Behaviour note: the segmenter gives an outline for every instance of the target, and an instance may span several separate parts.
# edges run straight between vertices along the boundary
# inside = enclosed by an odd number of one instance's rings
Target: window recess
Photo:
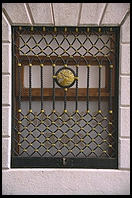
[[[118,116],[118,69],[119,27],[24,27],[12,27],[12,35],[13,77],[12,82],[13,86],[12,127],[12,167],[33,167],[84,168],[117,168],[117,158]]]

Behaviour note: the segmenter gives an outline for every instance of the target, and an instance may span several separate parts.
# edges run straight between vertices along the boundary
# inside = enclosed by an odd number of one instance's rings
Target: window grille
[[[37,167],[88,168],[117,168],[117,159],[118,149],[117,145],[118,131],[118,68],[119,34],[119,27],[26,27],[20,27],[14,26],[12,29],[12,83],[13,87],[12,104],[12,167]]]

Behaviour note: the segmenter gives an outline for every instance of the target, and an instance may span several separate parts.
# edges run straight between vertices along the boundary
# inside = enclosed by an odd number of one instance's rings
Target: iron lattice
[[[95,28],[46,27],[13,27],[13,56],[14,78],[14,94],[13,99],[14,103],[13,114],[12,156],[25,157],[35,157],[52,158],[56,157],[65,158],[100,158],[112,159],[116,158],[117,150],[117,126],[115,102],[115,84],[113,87],[115,76],[114,78],[116,67],[115,65],[116,61],[116,28]],[[46,113],[45,106],[45,100],[48,100],[45,96],[45,87],[43,87],[43,74],[45,71],[45,65],[48,65],[52,67],[53,81],[52,93],[51,94],[53,108],[50,113]],[[82,66],[86,67],[87,75],[87,88],[85,89],[86,97],[85,95],[86,107],[85,113],[78,110],[79,103],[78,88],[78,83],[79,79],[78,70]],[[90,75],[89,70],[92,65],[98,66],[98,75],[99,73],[98,87],[95,91],[95,95],[91,96],[89,84]],[[41,82],[40,87],[40,95],[33,96],[32,79],[32,67],[37,64],[40,71],[40,76]],[[60,85],[57,80],[57,74],[65,69],[72,72],[74,80],[69,86]],[[56,108],[56,102],[57,98],[56,93],[56,87],[57,83],[64,92],[62,97],[64,102],[64,108],[62,112],[58,112]],[[107,94],[103,95],[101,85],[101,70],[103,65],[107,66],[108,75],[107,73],[108,81]],[[67,109],[68,90],[71,89],[74,83],[76,87],[74,93],[75,109],[74,113]],[[27,65],[29,69],[29,85],[27,93],[24,92],[22,72],[25,65]],[[96,112],[92,112],[89,105],[91,98],[95,98],[98,104],[98,108]],[[38,96],[40,103],[40,108],[37,113],[34,112],[33,107],[33,99]],[[106,96],[108,104],[108,110],[104,111],[101,107],[101,101],[103,100]],[[26,100],[29,104],[28,112],[24,112],[22,108],[22,101]],[[71,65],[74,65],[75,69],[71,70]],[[60,70],[56,69],[60,65]]]

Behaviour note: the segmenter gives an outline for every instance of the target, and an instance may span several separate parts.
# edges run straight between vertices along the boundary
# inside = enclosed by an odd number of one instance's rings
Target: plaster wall
[[[118,195],[130,195],[130,4],[128,3],[3,3],[2,6],[2,170],[2,195],[47,195],[51,194],[64,195]],[[24,169],[12,169],[10,165],[11,149],[11,107],[12,103],[11,98],[11,79],[13,74],[11,72],[11,25],[26,25],[33,26],[31,25],[54,26],[120,26],[121,31],[120,36],[119,72],[119,137],[118,141],[119,149],[119,166],[118,170],[110,169],[105,170],[101,169]]]

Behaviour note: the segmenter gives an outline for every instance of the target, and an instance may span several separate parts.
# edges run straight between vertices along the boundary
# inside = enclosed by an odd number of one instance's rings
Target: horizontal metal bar
[[[76,32],[76,28],[78,28],[78,32],[81,31],[86,31],[91,32],[96,31],[94,32],[99,32],[99,28],[101,33],[102,32],[108,31],[107,34],[110,30],[113,31],[118,31],[119,27],[115,26],[98,26],[90,27],[92,26],[81,27],[71,26],[73,27],[69,26],[58,26],[54,27],[53,25],[53,27],[45,26],[45,28],[44,32],[49,31],[50,31],[54,32],[54,28],[56,28],[56,32],[61,31],[65,32],[65,28],[67,28],[67,33],[68,31],[72,31]],[[33,26],[35,27],[27,26],[21,26],[21,29],[20,27],[19,29],[20,26],[12,26],[12,29],[19,30],[17,31],[22,32],[24,30],[31,31],[31,27],[32,28],[32,32],[39,31],[37,30],[42,31],[43,31],[43,26]]]
[[[66,163],[64,167],[63,162],[63,158],[59,158],[53,157],[55,158],[33,157],[12,157],[11,163],[11,167],[14,168],[90,168],[107,169],[117,169],[118,167],[117,163],[117,159],[116,158],[112,159],[94,158],[66,158]]]

